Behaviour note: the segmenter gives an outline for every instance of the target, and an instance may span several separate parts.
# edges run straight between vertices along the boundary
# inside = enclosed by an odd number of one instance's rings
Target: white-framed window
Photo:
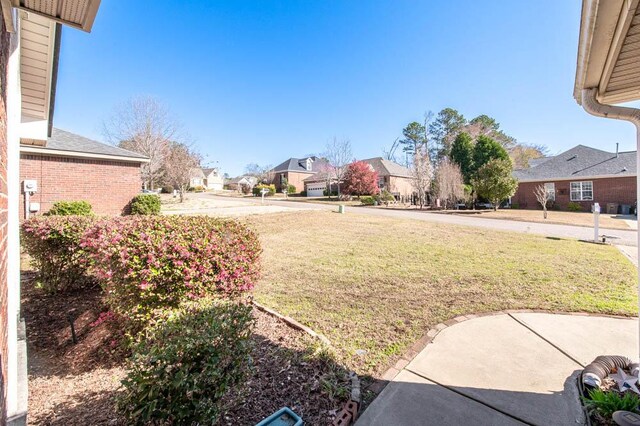
[[[549,183],[544,183],[544,187],[548,195],[547,194],[547,199],[551,201],[555,201],[555,194],[556,196],[555,187],[555,183],[551,182]]]
[[[590,181],[583,181],[581,182],[570,182],[570,197],[571,201],[593,201],[593,183]]]

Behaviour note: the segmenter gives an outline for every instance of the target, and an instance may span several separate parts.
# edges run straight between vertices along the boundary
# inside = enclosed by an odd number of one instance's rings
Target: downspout
[[[640,109],[602,104],[597,99],[597,88],[582,89],[581,95],[582,101],[581,103],[585,111],[595,116],[628,121],[634,124],[636,128],[636,143],[637,147],[636,154],[636,159],[637,169],[640,169]],[[640,197],[640,175],[637,174],[636,181],[637,188],[636,193],[636,210],[638,206],[637,202]],[[640,269],[638,269],[638,311],[640,317]],[[637,240],[640,251],[640,232],[638,232]],[[640,264],[640,252],[639,250],[638,261]],[[640,346],[638,352],[640,355]]]

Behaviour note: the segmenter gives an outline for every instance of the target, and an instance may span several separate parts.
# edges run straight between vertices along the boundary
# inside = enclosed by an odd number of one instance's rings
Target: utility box
[[[607,214],[617,214],[619,205],[616,203],[607,203]]]

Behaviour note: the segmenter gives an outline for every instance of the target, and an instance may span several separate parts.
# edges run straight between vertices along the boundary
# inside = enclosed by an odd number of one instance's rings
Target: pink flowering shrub
[[[91,216],[35,216],[23,223],[21,231],[21,242],[23,247],[31,257],[32,265],[38,269],[37,283],[46,291],[52,293],[77,287],[91,282],[85,271],[83,260],[84,253],[81,244],[81,239],[85,231],[98,220]]]
[[[132,323],[134,329],[141,329],[153,315],[154,311],[177,307],[182,301],[193,300],[208,296],[218,296],[233,297],[252,289],[259,275],[259,256],[261,251],[257,235],[239,222],[208,217],[170,216],[127,216],[99,222],[85,233],[81,246],[87,254],[92,274],[97,277],[106,293],[107,301],[115,314],[123,316]]]

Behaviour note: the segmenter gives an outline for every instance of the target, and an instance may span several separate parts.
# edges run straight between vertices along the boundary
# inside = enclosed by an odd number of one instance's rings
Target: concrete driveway
[[[440,426],[467,425],[568,425],[585,424],[585,418],[581,408],[576,382],[580,370],[597,356],[604,354],[618,354],[637,359],[638,343],[638,320],[601,317],[536,313],[515,313],[481,317],[464,321],[444,329],[407,365],[397,374],[357,421],[356,426],[377,425],[436,425]]]

